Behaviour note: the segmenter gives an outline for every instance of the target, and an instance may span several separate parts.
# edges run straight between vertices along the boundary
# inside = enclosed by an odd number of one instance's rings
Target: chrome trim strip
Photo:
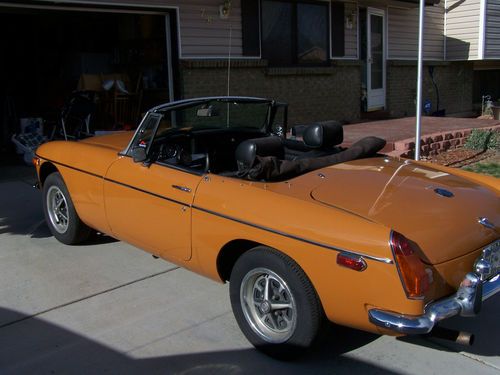
[[[319,242],[311,240],[301,237],[293,235],[274,229],[256,224],[240,219],[230,216],[219,213],[197,206],[193,205],[192,208],[206,213],[243,224],[254,228],[259,229],[275,234],[279,235],[316,246],[339,252],[342,252],[354,256],[360,256],[364,258],[380,262],[387,264],[392,264],[394,263],[392,259],[373,256],[358,252],[348,250],[338,247],[336,247]]]
[[[134,186],[130,185],[114,180],[108,178],[104,178],[104,180],[118,185],[132,189],[139,192],[153,196],[157,198],[165,200],[179,205],[191,207],[191,205],[173,199],[165,196],[161,195],[145,190],[139,188]]]
[[[80,172],[98,178],[102,179],[105,181],[135,190],[152,196],[175,203],[179,205],[192,207],[191,205],[169,198],[165,196],[161,195],[145,190],[114,180],[84,170],[74,167],[61,163],[57,162],[41,157],[44,160],[51,163]]]
[[[252,223],[200,207],[193,205],[186,204],[176,200],[154,193],[114,180],[101,176],[73,167],[49,160],[42,157],[42,159],[53,163],[59,165],[97,177],[109,182],[117,184],[147,194],[184,206],[186,206],[216,216],[240,223],[246,225],[272,233],[320,247],[339,252],[343,252],[355,256],[360,256],[367,259],[388,264],[392,264],[394,263],[392,259],[373,256],[332,246],[293,235],[277,230],[256,224]]]
[[[47,162],[53,163],[53,164],[61,166],[67,168],[84,173],[90,175],[94,177],[103,179],[104,177],[100,175],[90,172],[84,170],[65,164],[51,160],[37,154],[35,154],[35,156]]]

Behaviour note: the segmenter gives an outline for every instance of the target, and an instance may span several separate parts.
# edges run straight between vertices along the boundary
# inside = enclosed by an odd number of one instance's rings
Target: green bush
[[[495,150],[500,151],[500,131],[497,130],[492,132],[492,136],[488,145],[488,148],[491,149]]]
[[[496,131],[477,129],[473,129],[470,135],[467,139],[464,146],[465,147],[470,149],[483,151],[489,149],[500,150],[500,132]]]

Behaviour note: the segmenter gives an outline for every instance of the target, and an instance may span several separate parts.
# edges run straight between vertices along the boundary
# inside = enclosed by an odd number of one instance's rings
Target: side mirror
[[[145,162],[147,159],[146,149],[141,147],[136,147],[132,149],[132,157],[134,162],[136,163]]]

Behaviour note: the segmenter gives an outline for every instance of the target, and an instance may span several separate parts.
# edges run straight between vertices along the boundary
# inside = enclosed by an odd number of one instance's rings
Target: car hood
[[[432,264],[437,264],[462,256],[498,239],[500,223],[500,200],[497,192],[458,176],[452,175],[422,164],[385,158],[372,158],[331,166],[320,171],[324,179],[311,191],[312,199],[327,205],[348,211],[389,227],[413,241],[420,247],[422,261]],[[480,217],[485,217],[498,227],[490,229],[478,223]]]
[[[103,135],[87,138],[79,142],[85,143],[112,149],[119,152],[124,150],[127,146],[131,139],[134,134],[134,131],[122,131],[111,134]]]

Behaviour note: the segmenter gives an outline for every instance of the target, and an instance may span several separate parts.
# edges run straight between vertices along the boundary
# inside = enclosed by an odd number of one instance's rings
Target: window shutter
[[[338,2],[331,2],[331,21],[332,23],[331,28],[332,36],[331,34],[332,46],[332,57],[341,57],[345,56],[345,37],[344,26],[345,12],[344,3]]]
[[[241,0],[242,29],[243,56],[260,56],[260,37],[259,6],[260,0]]]

